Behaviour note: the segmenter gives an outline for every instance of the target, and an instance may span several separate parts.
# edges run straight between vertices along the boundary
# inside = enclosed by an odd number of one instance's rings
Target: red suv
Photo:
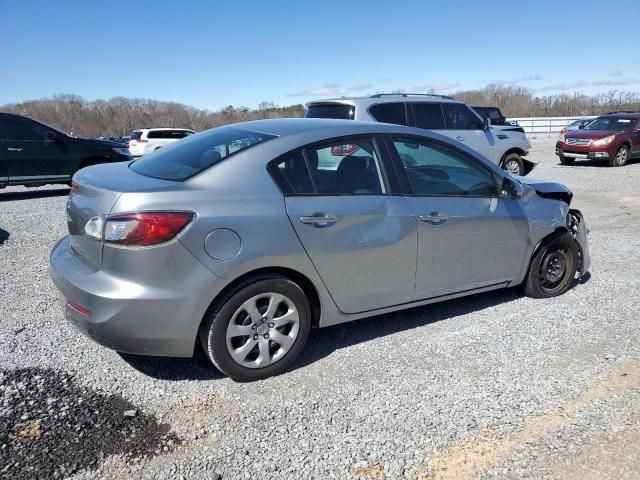
[[[640,112],[611,112],[611,113],[598,117],[580,129],[561,133],[556,145],[556,153],[563,164],[572,164],[577,159],[607,159],[610,166],[617,167],[625,165],[630,158],[640,157]]]

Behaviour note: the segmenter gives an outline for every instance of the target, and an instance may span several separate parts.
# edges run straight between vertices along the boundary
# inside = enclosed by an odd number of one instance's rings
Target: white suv
[[[516,125],[492,126],[464,103],[447,96],[431,94],[399,94],[378,94],[365,97],[344,98],[307,102],[305,118],[334,118],[381,122],[405,125],[431,130],[449,137],[464,144],[480,153],[513,175],[527,175],[538,162],[525,158],[531,146],[522,128]]]
[[[131,135],[128,145],[129,150],[132,156],[137,157],[158,149],[181,139],[195,133],[193,130],[177,128],[145,128],[136,130]]]

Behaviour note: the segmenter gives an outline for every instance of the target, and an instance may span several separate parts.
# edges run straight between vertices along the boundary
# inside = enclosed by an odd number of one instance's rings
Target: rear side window
[[[379,195],[388,191],[388,182],[376,146],[372,139],[354,139],[350,141],[342,141],[315,148],[306,149],[303,153],[296,153],[287,157],[276,165],[272,172],[284,192],[299,194],[334,195]]]
[[[379,122],[403,125],[407,125],[404,103],[385,103],[372,106],[369,110],[372,116]]]
[[[482,123],[478,117],[464,104],[450,103],[446,103],[442,105],[445,118],[446,129],[457,130],[477,130],[482,128]]]
[[[166,130],[165,133],[165,138],[170,139],[181,139],[189,135],[190,132],[185,131],[181,130]]]
[[[142,137],[142,131],[134,131],[130,137],[130,140],[136,140]]]
[[[130,168],[137,173],[147,176],[166,180],[183,181],[199,173],[233,155],[275,137],[272,135],[244,130],[231,127],[222,127],[190,136],[182,141],[173,143],[166,147],[153,152],[132,163]]]
[[[412,105],[415,122],[415,126],[419,128],[434,130],[443,129],[445,128],[445,124],[441,106],[437,103],[415,103]]]
[[[316,105],[310,105],[305,114],[305,118],[321,118],[344,119],[354,119],[355,113],[355,107],[350,105],[338,104],[318,104]]]
[[[147,138],[152,139],[161,139],[165,138],[165,132],[162,130],[155,130],[153,131],[149,131],[147,135]]]

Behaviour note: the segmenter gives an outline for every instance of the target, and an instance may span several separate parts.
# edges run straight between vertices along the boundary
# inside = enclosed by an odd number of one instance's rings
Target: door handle
[[[433,225],[440,225],[446,222],[449,218],[446,213],[436,212],[432,212],[427,215],[420,215],[420,220],[429,223]]]
[[[303,216],[299,218],[300,223],[311,225],[317,228],[325,228],[331,226],[337,222],[337,217],[333,215],[321,213],[317,213],[311,216]]]
[[[461,142],[465,140],[465,137],[461,136],[456,136],[455,138],[456,140]]]
[[[23,151],[23,148],[18,148],[8,147],[7,150],[10,151],[19,152]]]

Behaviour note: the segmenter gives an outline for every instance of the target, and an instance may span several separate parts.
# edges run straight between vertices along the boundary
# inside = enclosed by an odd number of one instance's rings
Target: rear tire
[[[522,159],[519,154],[515,153],[510,154],[505,156],[502,162],[502,169],[511,174],[520,176],[524,175],[524,164]]]
[[[562,164],[565,165],[573,165],[575,161],[575,158],[563,156],[562,155],[559,157]]]
[[[309,334],[312,319],[310,305],[303,290],[295,283],[286,277],[276,274],[268,274],[252,278],[241,284],[216,302],[205,320],[199,335],[203,349],[211,361],[217,368],[235,381],[244,382],[259,380],[282,373],[293,362],[303,349]]]
[[[552,235],[544,240],[532,260],[524,282],[521,286],[526,296],[533,298],[548,298],[562,295],[572,286],[580,260],[578,247],[571,234],[565,232]]]
[[[627,145],[622,145],[619,149],[614,157],[609,157],[609,166],[614,167],[619,167],[624,166],[627,162],[629,158],[629,149]]]

